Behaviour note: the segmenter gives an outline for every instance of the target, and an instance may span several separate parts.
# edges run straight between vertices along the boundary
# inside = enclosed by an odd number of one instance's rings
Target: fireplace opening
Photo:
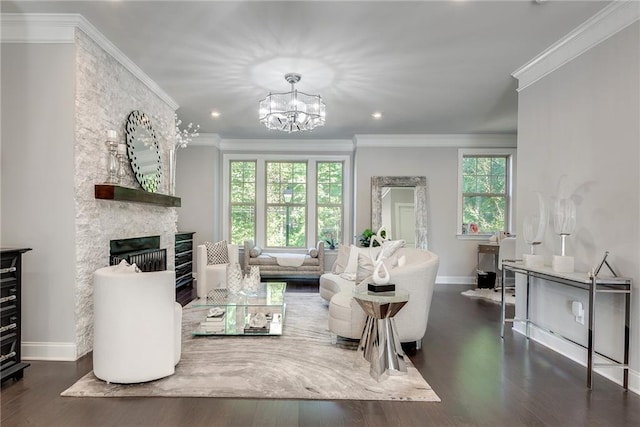
[[[136,264],[141,271],[146,272],[166,270],[166,249],[160,249],[160,236],[147,236],[134,238],[113,240],[110,241],[110,265],[117,265],[124,259],[130,264]]]

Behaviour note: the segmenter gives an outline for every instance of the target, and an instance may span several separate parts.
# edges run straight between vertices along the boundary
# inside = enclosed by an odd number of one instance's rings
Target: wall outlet
[[[580,324],[584,325],[584,309],[582,303],[578,301],[573,301],[572,304],[572,313],[575,317],[575,321]]]

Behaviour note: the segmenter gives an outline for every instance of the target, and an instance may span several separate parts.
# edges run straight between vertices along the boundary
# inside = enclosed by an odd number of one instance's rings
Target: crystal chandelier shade
[[[285,80],[291,84],[291,91],[283,93],[271,93],[259,103],[259,120],[269,129],[278,130],[287,132],[308,131],[325,124],[326,108],[324,103],[320,95],[311,95],[298,91],[294,87],[295,83],[299,82],[302,77],[298,74],[289,73],[285,75]]]

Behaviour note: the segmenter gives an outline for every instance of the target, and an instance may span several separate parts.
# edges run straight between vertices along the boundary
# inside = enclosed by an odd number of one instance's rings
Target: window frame
[[[505,231],[511,233],[513,226],[514,193],[516,172],[516,150],[511,148],[492,148],[476,149],[462,148],[458,150],[458,176],[457,199],[457,220],[455,233],[458,238],[473,239],[488,239],[493,233],[462,234],[463,214],[463,177],[464,173],[463,168],[463,161],[465,157],[506,157],[506,178],[505,183],[506,187],[505,202]]]
[[[339,224],[342,233],[335,237],[340,245],[344,243],[345,223],[344,213],[345,209],[345,180],[344,176],[345,172],[345,161],[323,160],[318,160],[316,163],[315,185],[316,191],[316,213],[319,207],[328,207],[326,208],[339,207],[342,209],[342,215]],[[317,193],[319,184],[318,179],[318,163],[340,163],[342,166],[342,191],[340,203],[319,203],[318,198],[318,193]],[[326,242],[325,238],[320,236],[320,231],[318,221],[318,217],[316,214],[316,238],[320,239]]]
[[[309,191],[308,174],[309,165],[307,160],[284,160],[280,159],[276,160],[272,159],[265,160],[264,177],[263,176],[265,187],[265,201],[263,213],[265,224],[265,230],[263,246],[268,248],[287,249],[292,249],[294,250],[308,247],[309,236],[307,235],[309,228],[307,224],[309,220],[309,206],[308,197]],[[304,195],[305,203],[300,203],[292,200],[289,204],[283,201],[278,203],[269,202],[266,197],[266,191],[268,184],[268,171],[267,164],[269,163],[275,164],[278,163],[283,163],[292,164],[297,163],[305,165],[305,180],[304,185],[306,190]],[[303,207],[305,210],[304,218],[305,222],[305,245],[301,246],[267,246],[267,235],[266,231],[267,227],[267,213],[270,208],[295,208],[298,207]],[[290,183],[295,187],[296,183]],[[282,181],[280,181],[280,185],[282,185]],[[288,188],[289,184],[285,186]]]
[[[230,199],[227,205],[229,210],[229,217],[231,217],[232,206],[252,206],[254,209],[254,218],[258,216],[257,205],[257,163],[252,160],[230,160],[229,163],[229,175],[231,171],[231,163],[235,162],[254,163],[255,167],[254,172],[255,181],[254,179],[254,191],[255,197],[253,203],[232,203]],[[226,192],[229,193],[231,192],[231,180],[228,178]],[[228,241],[231,242],[231,222],[228,225]],[[256,234],[255,225],[254,221],[254,227],[253,232],[255,236],[255,232]]]
[[[222,154],[222,172],[221,176],[222,188],[222,203],[220,229],[222,239],[229,241],[230,235],[230,161],[256,161],[256,227],[254,240],[256,245],[274,252],[283,251],[299,251],[300,248],[266,247],[266,161],[296,162],[307,162],[307,192],[306,247],[315,247],[319,240],[317,229],[317,162],[324,161],[330,161],[343,162],[343,209],[341,242],[351,242],[350,236],[351,230],[345,225],[350,223],[352,213],[350,204],[346,202],[352,198],[351,156],[343,154],[312,155],[304,154],[299,155],[265,154],[226,153]]]

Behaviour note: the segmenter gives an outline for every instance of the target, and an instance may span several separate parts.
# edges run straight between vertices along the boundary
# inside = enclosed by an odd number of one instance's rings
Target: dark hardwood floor
[[[32,362],[21,381],[5,381],[1,391],[1,426],[255,426],[529,426],[640,426],[640,397],[597,375],[592,392],[585,388],[586,373],[583,367],[509,330],[504,341],[499,338],[499,305],[467,298],[459,294],[470,286],[437,285],[422,351],[406,348],[412,361],[443,401],[439,403],[354,401],[319,401],[181,398],[63,398],[58,395],[91,369],[91,356],[75,362]],[[291,286],[292,291],[317,291],[317,285]]]

